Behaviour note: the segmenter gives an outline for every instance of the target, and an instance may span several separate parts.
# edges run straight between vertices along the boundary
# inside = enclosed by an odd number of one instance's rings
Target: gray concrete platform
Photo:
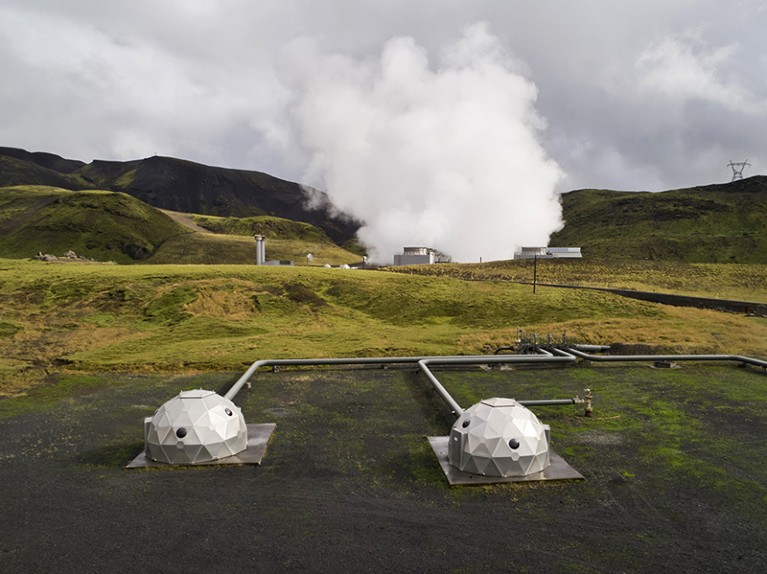
[[[264,457],[268,443],[276,427],[276,423],[263,423],[259,424],[247,424],[248,438],[246,449],[236,455],[217,460],[199,463],[191,466],[232,465],[259,465]],[[172,466],[167,463],[159,462],[149,459],[145,455],[144,451],[132,460],[125,468],[129,469]]]
[[[449,436],[433,436],[427,438],[450,485],[473,485],[553,480],[584,480],[583,476],[552,450],[549,451],[551,465],[541,472],[524,476],[504,477],[478,475],[462,471],[450,464],[448,458],[448,450]]]

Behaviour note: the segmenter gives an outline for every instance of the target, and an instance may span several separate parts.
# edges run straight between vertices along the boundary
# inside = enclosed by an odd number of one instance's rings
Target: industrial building
[[[540,259],[559,258],[582,258],[581,247],[522,247],[520,251],[514,253],[514,259],[532,259],[536,258]]]
[[[396,254],[392,257],[394,266],[401,265],[431,264],[438,263],[447,263],[451,262],[451,257],[435,249],[427,247],[404,247],[402,254]]]

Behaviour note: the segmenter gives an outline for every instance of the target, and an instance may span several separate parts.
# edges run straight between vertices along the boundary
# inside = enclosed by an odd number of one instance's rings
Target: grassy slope
[[[767,263],[767,228],[763,225],[767,214],[767,176],[756,176],[738,182],[657,193],[624,192],[592,189],[573,191],[562,196],[563,214],[566,224],[562,230],[552,235],[550,245],[581,245],[587,257],[600,259],[673,260],[692,262],[730,262]]]
[[[211,216],[191,214],[192,220],[198,225],[215,233],[246,236],[251,237],[255,234],[260,234],[267,238],[283,238],[287,237],[316,242],[333,243],[322,230],[310,224],[272,216],[245,217],[245,218]]]
[[[193,233],[154,208],[128,195],[101,191],[73,192],[58,188],[38,186],[0,187],[0,257],[28,258],[40,251],[60,256],[70,249],[79,254],[101,261],[131,263],[137,260],[154,263],[251,264],[255,258],[255,243],[252,237],[237,235],[216,235],[212,233]],[[335,245],[321,230],[310,225],[272,217],[245,219],[203,217],[201,221],[226,232],[238,232],[255,225],[268,236],[267,249],[268,258],[293,260],[299,264],[306,263],[306,253],[313,253],[315,265],[350,263],[359,260],[358,256]]]
[[[356,356],[479,353],[488,346],[507,344],[515,338],[517,327],[542,334],[567,332],[569,340],[594,343],[643,342],[686,351],[732,351],[763,356],[767,327],[765,320],[709,311],[667,307],[594,292],[544,289],[534,296],[529,287],[496,282],[470,283],[447,277],[425,277],[379,272],[308,268],[277,268],[246,266],[116,266],[50,265],[42,263],[0,260],[0,306],[4,311],[0,324],[0,387],[7,395],[40,381],[53,371],[126,370],[130,371],[237,370],[261,357]]]
[[[764,287],[767,283],[767,264],[721,264],[639,261],[594,262],[587,260],[564,260],[539,260],[537,264],[537,281],[543,283],[578,285],[674,293],[698,296],[761,302],[767,301],[767,295]],[[472,264],[450,264],[392,267],[390,271],[426,275],[449,276],[470,280],[494,280],[532,282],[534,275],[534,264],[532,260],[517,260]]]
[[[253,264],[255,260],[255,242],[252,236],[224,235],[209,233],[193,233],[174,237],[165,242],[147,262],[157,264]],[[330,242],[324,241],[316,242],[290,238],[266,240],[266,250],[267,260],[292,260],[298,265],[307,264],[306,253],[313,253],[313,265],[337,265],[359,261],[360,257]]]
[[[69,250],[103,261],[109,260],[126,263],[145,258],[170,237],[188,233],[186,229],[155,209],[125,194],[101,191],[87,191],[75,192],[56,188],[36,186],[0,187],[0,256],[29,258],[39,251],[60,255]]]

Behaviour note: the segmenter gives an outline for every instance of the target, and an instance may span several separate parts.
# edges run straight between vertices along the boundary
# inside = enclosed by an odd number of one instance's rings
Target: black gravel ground
[[[259,372],[253,387],[236,397],[248,422],[277,422],[277,428],[262,466],[126,470],[122,468],[142,449],[142,419],[182,389],[204,387],[224,392],[237,375],[232,373],[182,378],[119,375],[55,378],[27,398],[0,400],[0,478],[2,505],[0,524],[0,572],[705,572],[764,572],[767,561],[767,377],[760,370],[696,365],[677,371],[613,365],[607,368],[442,372],[440,378],[464,407],[484,397],[557,398],[571,396],[587,385],[595,389],[595,417],[583,418],[577,407],[536,409],[543,421],[551,424],[555,450],[586,477],[585,481],[449,488],[425,437],[447,434],[451,418],[420,375],[408,369]]]

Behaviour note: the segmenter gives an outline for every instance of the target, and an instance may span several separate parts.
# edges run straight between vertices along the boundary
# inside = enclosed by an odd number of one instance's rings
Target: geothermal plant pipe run
[[[553,350],[586,360],[598,362],[652,361],[733,361],[761,367],[767,369],[767,361],[746,356],[717,354],[711,355],[700,354],[658,355],[599,355],[587,354],[581,350],[593,350],[604,351],[609,350],[610,346],[596,346],[574,345],[572,346],[567,346],[562,349],[556,348]]]
[[[417,364],[419,368],[426,376],[457,417],[461,416],[464,411],[452,398],[427,365],[461,365],[484,364],[513,363],[570,363],[575,362],[567,356],[554,357],[551,353],[545,352],[541,355],[527,356],[523,355],[511,356],[491,356],[471,357],[463,357],[459,356],[427,358],[419,360]],[[554,399],[550,400],[525,400],[516,402],[524,406],[545,406],[568,405],[577,403],[578,399]]]
[[[767,361],[739,355],[705,355],[701,354],[657,355],[600,355],[588,354],[582,351],[608,351],[611,347],[600,345],[574,345],[562,347],[549,347],[553,353],[537,346],[538,355],[515,355],[433,356],[358,358],[279,359],[268,359],[255,361],[233,385],[225,395],[226,399],[232,400],[260,367],[299,366],[370,365],[416,364],[429,380],[457,417],[462,414],[463,410],[429,369],[427,365],[463,365],[519,363],[524,364],[545,363],[575,363],[578,359],[607,362],[644,361],[734,361],[761,367],[767,369]],[[574,398],[573,399],[547,400],[517,401],[526,406],[536,406],[573,404]]]
[[[591,393],[587,388],[585,399],[539,400],[517,401],[499,398],[487,399],[464,411],[430,370],[429,365],[528,364],[573,364],[579,360],[598,361],[732,361],[767,368],[767,361],[736,355],[594,355],[583,351],[600,352],[609,351],[609,347],[594,345],[566,345],[556,346],[549,344],[545,348],[535,345],[525,347],[537,354],[497,355],[355,358],[287,359],[267,359],[254,362],[222,398],[212,391],[199,390],[183,392],[160,408],[155,415],[144,419],[145,443],[144,459],[175,464],[207,464],[243,452],[250,440],[250,434],[239,408],[231,401],[260,367],[301,366],[409,364],[419,367],[457,418],[449,437],[448,466],[483,475],[507,477],[528,475],[549,468],[548,431],[526,407],[586,403],[585,416],[591,415]],[[494,412],[509,423],[504,428],[519,428],[520,419],[533,417],[539,428],[534,443],[525,443],[527,450],[536,450],[534,462],[541,468],[522,465],[519,461],[530,462],[529,452],[522,456],[515,450],[522,444],[517,439],[508,442],[508,452],[486,456],[486,433],[479,437],[479,450],[464,442],[469,431],[465,430],[476,415],[481,424]],[[268,440],[274,427],[272,423],[262,437],[254,430],[254,437]],[[537,452],[540,446],[546,446],[545,451]]]
[[[430,370],[427,365],[466,365],[522,363],[526,364],[541,363],[573,363],[578,359],[571,355],[554,356],[548,352],[537,355],[491,356],[486,355],[464,356],[440,356],[353,358],[288,359],[267,359],[254,362],[238,380],[234,383],[224,397],[231,401],[260,367],[299,366],[365,365],[410,364],[416,364],[427,377],[445,402],[456,416],[460,416],[464,411],[456,402]],[[525,406],[564,405],[575,404],[577,399],[516,401]]]

